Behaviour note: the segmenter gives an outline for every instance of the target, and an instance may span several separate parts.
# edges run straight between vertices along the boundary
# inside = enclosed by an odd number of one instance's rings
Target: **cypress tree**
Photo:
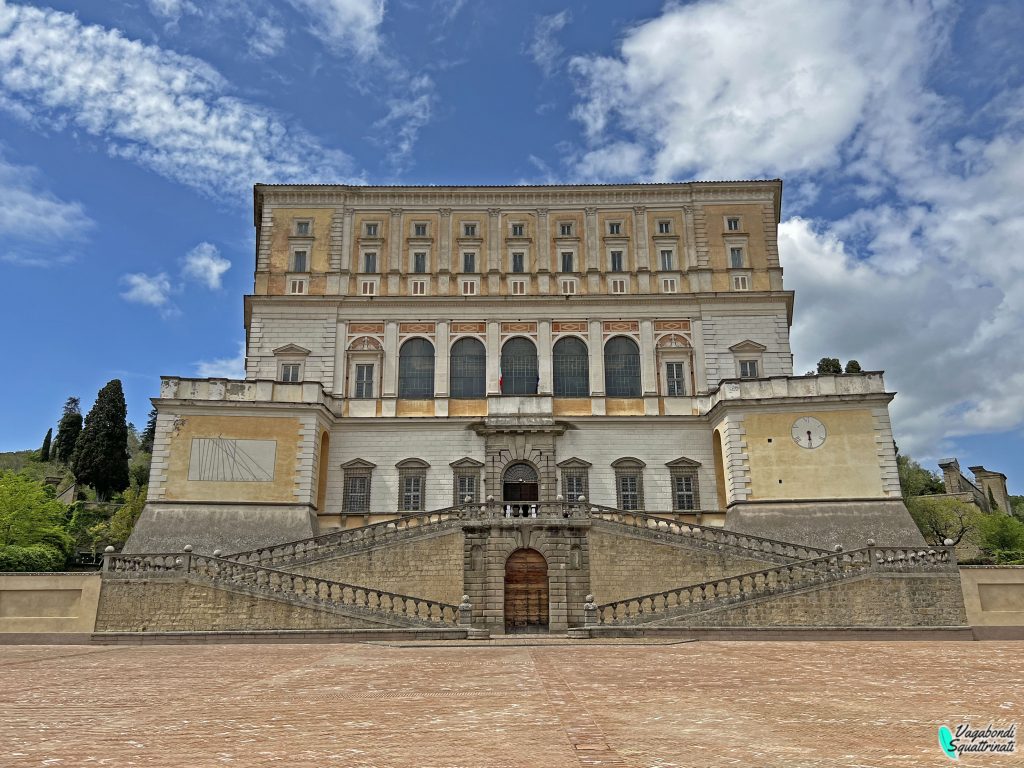
[[[58,434],[52,445],[52,453],[57,460],[66,464],[70,464],[76,444],[82,430],[82,416],[80,410],[80,400],[76,397],[69,397],[65,403],[62,417],[58,425]]]
[[[149,413],[146,426],[141,436],[140,447],[141,451],[152,454],[153,449],[153,445],[155,437],[157,414],[156,408],[152,408]]]
[[[52,435],[53,431],[51,427],[46,433],[40,452],[40,460],[47,463],[50,459]]]
[[[841,364],[838,358],[832,358],[824,357],[817,363],[817,374],[840,374],[843,372]]]
[[[861,366],[857,360],[849,360],[846,365],[845,369],[845,373],[849,374],[854,373],[861,373],[862,371]]]
[[[72,468],[77,480],[95,488],[99,500],[108,500],[112,494],[123,490],[129,486],[129,471],[127,445],[128,433],[126,420],[127,410],[120,380],[114,379],[107,383],[99,392],[96,400],[85,420],[84,428],[78,440],[72,460]]]

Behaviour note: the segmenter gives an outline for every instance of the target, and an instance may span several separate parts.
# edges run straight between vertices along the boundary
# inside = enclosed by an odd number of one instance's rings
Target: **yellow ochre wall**
[[[167,472],[166,501],[295,502],[296,462],[300,439],[300,424],[298,419],[285,417],[265,417],[194,415],[181,418],[171,437],[170,452]],[[212,438],[270,440],[276,440],[275,472],[273,481],[251,482],[190,481],[188,477],[192,438]]]
[[[846,411],[819,411],[749,414],[743,420],[751,478],[751,500],[811,499],[826,498],[876,498],[884,495],[872,414],[868,409]],[[827,434],[825,442],[816,449],[802,448],[793,441],[791,432],[793,421],[804,416],[815,416],[826,426]]]

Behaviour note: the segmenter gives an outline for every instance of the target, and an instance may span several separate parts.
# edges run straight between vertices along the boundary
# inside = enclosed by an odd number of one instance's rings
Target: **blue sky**
[[[252,288],[252,182],[449,183],[535,183],[781,177],[786,180],[780,246],[787,287],[797,291],[793,341],[798,374],[826,353],[886,371],[899,447],[927,464],[949,454],[1008,474],[1012,491],[1024,492],[1024,255],[1024,55],[1024,4],[1018,2],[759,0],[516,2],[469,0],[159,0],[30,3],[0,2],[0,313],[8,362],[0,382],[0,451],[36,447],[70,395],[80,396],[86,409],[107,379],[122,378],[133,422],[142,426],[160,375],[238,375],[243,334],[241,296]]]

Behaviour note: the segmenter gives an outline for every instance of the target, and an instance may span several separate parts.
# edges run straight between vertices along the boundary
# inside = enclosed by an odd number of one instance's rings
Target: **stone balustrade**
[[[631,625],[651,622],[769,595],[792,591],[817,584],[845,579],[871,571],[898,571],[957,570],[953,547],[932,547],[928,549],[869,546],[847,552],[840,551],[824,556],[751,572],[598,605],[588,595],[587,620],[593,626]]]
[[[831,395],[851,395],[880,394],[886,392],[882,372],[868,372],[857,374],[795,376],[779,376],[755,379],[730,379],[722,381],[717,389],[710,394],[709,408],[723,401],[736,400],[826,396]]]
[[[196,378],[161,377],[160,398],[167,399],[213,401],[320,404],[328,407],[335,399],[326,393],[319,382],[308,382],[288,383],[269,380],[238,380],[219,378],[200,379]]]

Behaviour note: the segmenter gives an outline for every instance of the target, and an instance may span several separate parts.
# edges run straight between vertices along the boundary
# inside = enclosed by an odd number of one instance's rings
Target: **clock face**
[[[801,417],[795,421],[792,427],[792,437],[797,444],[804,448],[812,449],[817,448],[823,444],[827,436],[827,432],[824,424],[816,418],[812,417]]]

